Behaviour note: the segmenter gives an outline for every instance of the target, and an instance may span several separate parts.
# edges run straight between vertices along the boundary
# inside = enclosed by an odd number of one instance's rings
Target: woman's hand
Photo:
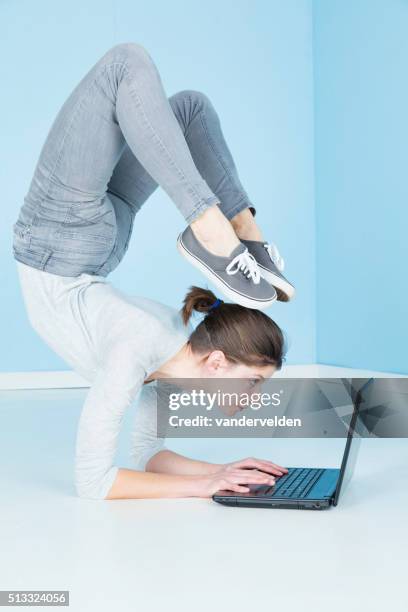
[[[276,483],[274,477],[287,473],[287,469],[269,461],[251,458],[222,465],[211,464],[191,460],[177,455],[169,451],[161,451],[152,459],[158,458],[166,465],[156,466],[162,469],[169,463],[174,470],[183,465],[187,473],[183,474],[175,474],[146,471],[144,472],[120,468],[106,499],[161,498],[190,497],[210,497],[219,490],[224,490],[239,493],[246,493],[250,491],[249,485],[265,486],[272,486]],[[202,472],[211,469],[211,471]]]
[[[230,463],[224,464],[223,468],[228,471],[228,470],[243,469],[253,469],[277,476],[281,476],[289,472],[286,468],[278,465],[274,463],[267,460],[263,460],[250,457],[245,459]]]
[[[232,463],[222,467],[219,471],[200,477],[196,478],[197,489],[196,496],[201,497],[210,497],[215,493],[220,490],[230,491],[240,493],[245,493],[250,491],[249,485],[264,485],[273,486],[275,483],[275,478],[269,473],[255,469],[248,469],[249,466],[238,467],[237,464],[241,464],[247,461],[257,461],[248,459],[241,462]]]

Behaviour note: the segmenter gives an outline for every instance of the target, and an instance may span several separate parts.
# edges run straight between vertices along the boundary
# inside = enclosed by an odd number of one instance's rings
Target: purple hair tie
[[[209,311],[211,311],[216,308],[220,306],[223,302],[223,300],[217,298],[214,303],[210,306]]]

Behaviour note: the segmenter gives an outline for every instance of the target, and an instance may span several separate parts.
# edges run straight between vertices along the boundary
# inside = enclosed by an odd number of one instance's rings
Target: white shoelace
[[[268,253],[272,261],[281,273],[284,269],[285,264],[284,260],[279,253],[279,252],[276,246],[272,243],[265,243],[264,246]]]
[[[235,274],[241,270],[248,279],[252,279],[255,284],[259,284],[260,280],[260,273],[258,265],[254,257],[248,251],[246,248],[245,250],[234,258],[228,265],[226,269],[227,274],[231,275]]]

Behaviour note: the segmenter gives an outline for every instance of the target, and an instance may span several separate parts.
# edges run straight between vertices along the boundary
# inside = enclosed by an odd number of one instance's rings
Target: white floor
[[[77,611],[133,610],[156,611],[161,609],[185,611],[227,608],[238,612],[261,606],[263,610],[316,610],[376,612],[392,606],[393,612],[407,611],[406,571],[408,483],[408,440],[364,439],[355,476],[337,508],[322,512],[227,508],[205,500],[144,500],[90,501],[77,498],[73,489],[72,476],[76,426],[86,389],[0,390],[0,453],[0,589],[70,589],[70,609]],[[225,461],[251,454],[268,457],[285,465],[338,466],[345,440],[264,440],[182,440],[172,445],[176,450],[214,461]],[[127,420],[122,435],[118,464],[127,465]]]

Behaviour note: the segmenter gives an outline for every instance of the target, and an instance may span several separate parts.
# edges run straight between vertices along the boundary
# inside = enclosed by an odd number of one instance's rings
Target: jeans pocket
[[[112,246],[115,242],[117,230],[115,211],[111,202],[108,196],[105,196],[97,201],[87,202],[73,203],[70,207],[63,222],[59,226],[56,235],[65,241],[82,241],[85,243],[97,243],[106,247]]]
[[[26,224],[19,220],[17,220],[13,225],[13,242],[16,247],[21,247],[26,248],[30,246],[31,240],[31,224]]]

